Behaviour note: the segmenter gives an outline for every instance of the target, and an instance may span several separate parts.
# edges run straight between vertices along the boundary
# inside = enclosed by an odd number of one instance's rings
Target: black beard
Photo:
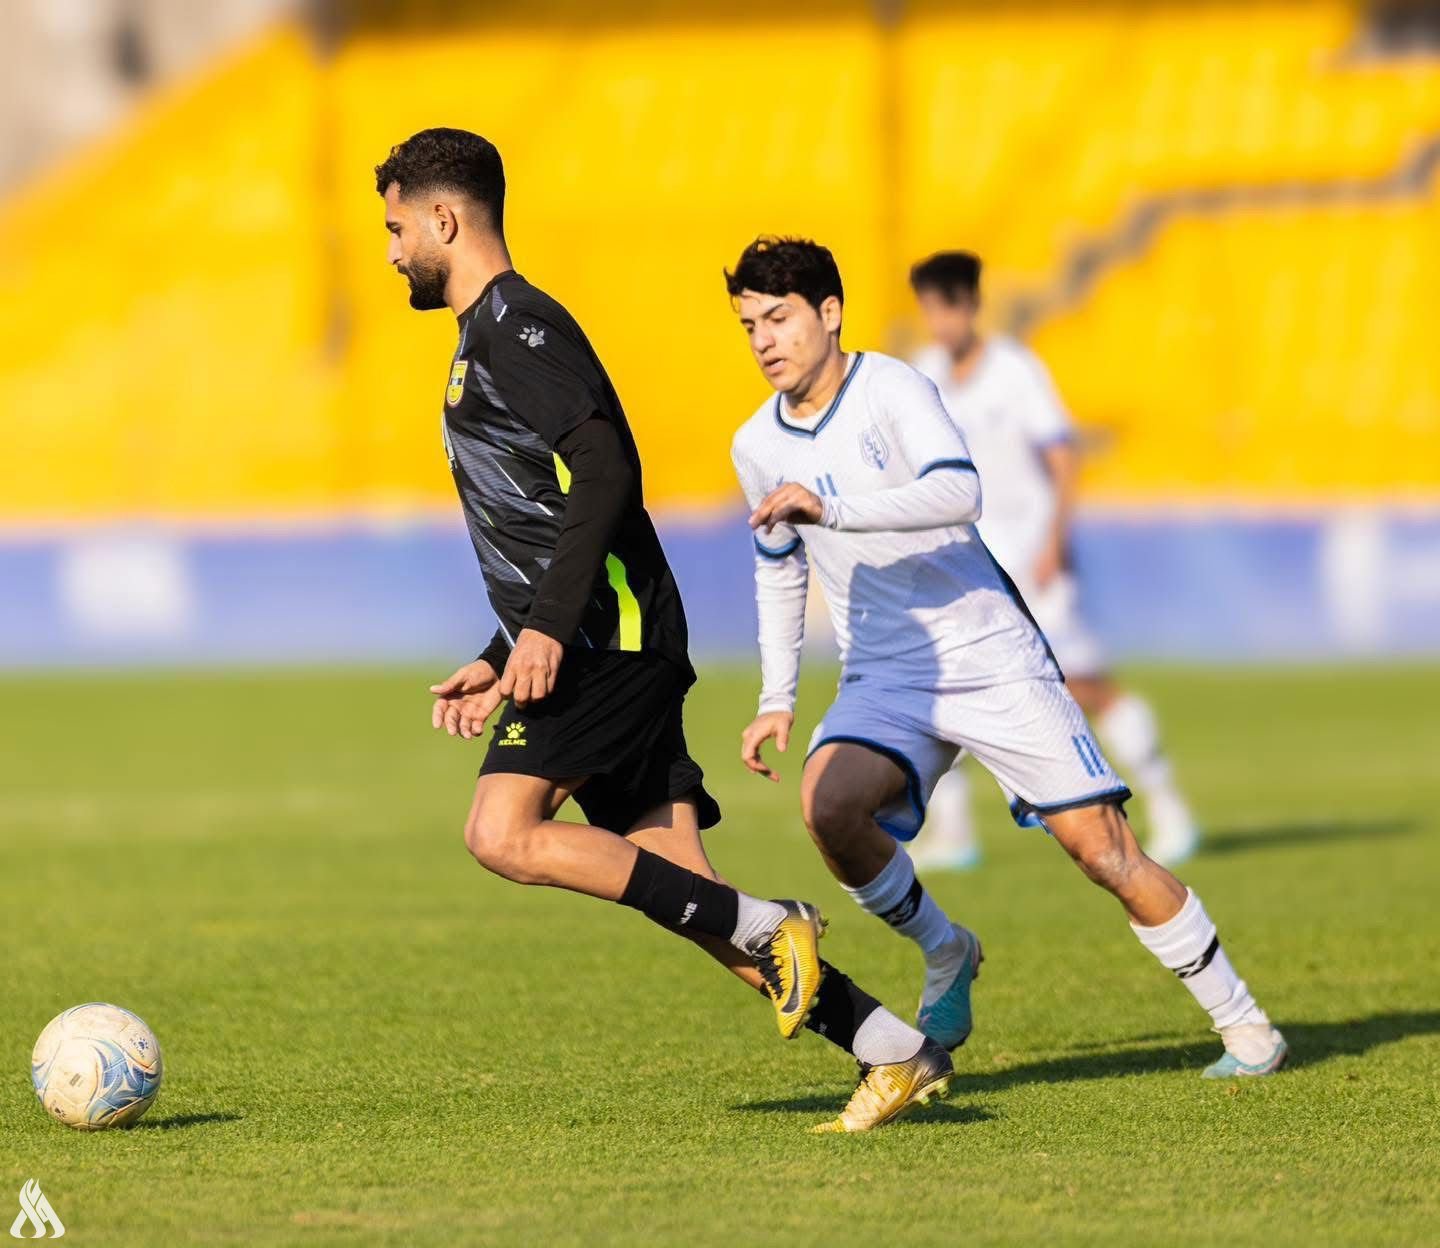
[[[422,260],[417,257],[405,273],[410,289],[409,302],[413,309],[420,310],[437,310],[446,306],[445,289],[449,275],[443,265]]]

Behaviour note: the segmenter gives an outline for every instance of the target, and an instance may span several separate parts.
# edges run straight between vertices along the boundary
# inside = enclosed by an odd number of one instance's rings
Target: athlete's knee
[[[480,865],[498,875],[518,883],[539,883],[534,852],[534,821],[520,818],[498,801],[477,798],[465,825],[464,836],[467,849]]]
[[[1086,852],[1076,855],[1076,861],[1088,878],[1098,885],[1113,893],[1123,892],[1128,882],[1138,868],[1138,863],[1126,851],[1124,846],[1107,839],[1100,844],[1086,847]]]
[[[505,874],[501,868],[505,855],[505,835],[499,822],[492,819],[484,806],[477,802],[467,818],[464,829],[464,839],[467,850],[481,865],[500,874]]]
[[[1115,810],[1086,828],[1083,833],[1066,842],[1067,850],[1086,876],[1112,893],[1123,894],[1138,873],[1143,870],[1146,860],[1124,818]]]
[[[825,844],[843,836],[862,818],[868,818],[871,813],[862,809],[863,801],[830,773],[826,771],[812,781],[808,777],[802,787],[802,817],[813,838]]]

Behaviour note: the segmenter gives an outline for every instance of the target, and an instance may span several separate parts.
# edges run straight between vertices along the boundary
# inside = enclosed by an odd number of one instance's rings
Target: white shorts
[[[1048,643],[1058,665],[1067,676],[1086,678],[1104,674],[1108,665],[1103,646],[1086,621],[1080,608],[1078,584],[1072,574],[1063,571],[1050,580],[1043,589],[1021,584],[1017,587]]]
[[[905,797],[875,813],[877,822],[899,841],[913,840],[923,823],[930,795],[961,749],[970,751],[1005,789],[1016,822],[1030,826],[1048,814],[1103,802],[1124,802],[1131,793],[1100,751],[1081,710],[1060,680],[1024,679],[979,689],[941,692],[878,683],[874,677],[842,678],[839,694],[811,738],[807,756],[826,744],[848,742],[865,746],[893,761],[907,777]]]

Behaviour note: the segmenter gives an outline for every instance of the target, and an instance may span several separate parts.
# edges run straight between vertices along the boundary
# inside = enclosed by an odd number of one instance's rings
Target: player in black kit
[[[459,319],[459,342],[444,391],[444,447],[499,628],[479,657],[433,688],[433,726],[470,739],[501,704],[464,832],[468,849],[484,867],[517,883],[556,886],[632,907],[695,941],[772,1000],[781,1034],[791,1039],[805,1022],[860,1057],[863,1083],[833,1130],[865,1129],[946,1088],[950,1057],[818,959],[821,915],[807,903],[765,901],[737,891],[716,876],[699,833],[719,821],[719,811],[685,745],[681,706],[694,677],[680,595],[643,502],[638,452],[616,393],[584,333],[564,308],[513,270],[503,233],[504,175],[499,153],[489,141],[465,131],[432,128],[397,145],[375,171],[390,239],[389,260],[408,281],[413,308],[449,308]],[[590,824],[558,822],[554,814],[573,795]]]

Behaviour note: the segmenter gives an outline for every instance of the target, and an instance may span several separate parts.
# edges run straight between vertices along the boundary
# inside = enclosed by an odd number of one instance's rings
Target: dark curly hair
[[[982,264],[980,257],[968,251],[949,251],[936,253],[912,266],[910,273],[911,288],[917,293],[927,290],[937,291],[949,302],[954,303],[962,296],[978,298]]]
[[[733,271],[725,270],[727,291],[733,299],[745,290],[782,297],[791,293],[797,293],[818,311],[825,299],[833,295],[843,304],[843,287],[837,264],[830,250],[811,240],[795,237],[760,236],[746,247]]]
[[[445,191],[461,194],[485,206],[496,231],[502,230],[505,189],[505,177],[500,154],[494,145],[479,135],[464,130],[448,128],[431,128],[419,132],[392,148],[387,158],[375,168],[377,191],[383,196],[392,183],[396,184],[402,197],[421,191]]]

